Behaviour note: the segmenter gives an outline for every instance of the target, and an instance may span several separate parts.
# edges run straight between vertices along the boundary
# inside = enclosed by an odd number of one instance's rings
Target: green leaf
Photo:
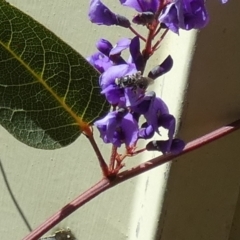
[[[99,74],[82,56],[39,23],[19,10],[7,3],[6,1],[0,0],[0,123],[4,127],[15,137],[22,142],[32,147],[44,149],[54,149],[69,145],[78,138],[82,131],[86,130],[93,121],[102,116],[109,110],[109,106],[105,99],[100,93],[100,89],[98,85]]]

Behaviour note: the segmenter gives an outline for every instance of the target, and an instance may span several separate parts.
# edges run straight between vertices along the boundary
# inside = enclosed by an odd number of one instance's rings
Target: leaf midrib
[[[88,124],[86,122],[82,121],[82,119],[74,113],[71,109],[52,89],[46,82],[46,81],[36,73],[34,72],[32,68],[28,67],[30,66],[24,62],[11,48],[6,45],[1,41],[0,42],[0,43],[14,58],[18,60],[20,64],[24,66],[27,70],[29,72],[40,82],[43,86],[59,103],[65,111],[69,113],[69,114],[75,121],[80,127],[83,132],[84,130],[84,129],[88,128]]]

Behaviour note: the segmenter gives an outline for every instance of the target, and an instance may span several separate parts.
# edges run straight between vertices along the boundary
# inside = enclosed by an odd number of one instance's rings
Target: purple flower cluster
[[[135,9],[139,14],[132,19],[132,22],[139,24],[146,25],[156,20],[172,31],[178,33],[180,29],[188,30],[195,29],[200,29],[206,26],[209,20],[209,17],[206,8],[204,0],[150,0],[119,0],[122,5]],[[99,25],[117,25],[128,28],[131,24],[129,20],[125,17],[114,13],[106,6],[99,0],[91,0],[90,2],[89,17],[90,21]],[[222,3],[225,3],[229,0],[221,0]]]
[[[167,106],[161,98],[157,97],[155,93],[146,91],[149,84],[157,78],[170,70],[173,64],[173,59],[169,56],[159,65],[152,69],[147,76],[141,75],[144,71],[147,60],[159,45],[154,45],[153,49],[149,43],[145,50],[141,52],[140,47],[140,35],[131,39],[127,38],[120,39],[115,46],[105,39],[100,39],[96,45],[98,51],[87,59],[101,74],[99,81],[100,86],[104,95],[113,108],[104,118],[97,120],[94,124],[100,132],[100,136],[105,143],[111,143],[118,148],[124,143],[127,149],[134,150],[139,139],[151,139],[155,133],[160,134],[160,128],[162,127],[168,130],[168,140],[152,141],[145,146],[148,151],[155,150],[160,151],[164,154],[169,153],[179,153],[184,147],[184,142],[179,139],[174,139],[176,122],[174,116],[170,114]],[[155,37],[158,32],[157,27],[169,29],[175,33],[179,33],[179,29],[189,30],[194,29],[199,29],[205,27],[209,20],[204,0],[119,0],[122,5],[135,9],[139,13],[131,19],[133,23],[144,25],[152,32],[149,36]],[[114,13],[99,0],[90,0],[89,17],[90,21],[99,25],[116,25],[127,28],[133,31],[130,21],[125,17]],[[122,51],[128,49],[130,53],[128,61],[121,56]],[[223,4],[228,0],[222,0]],[[147,42],[152,41],[152,39],[148,39]]]
[[[150,82],[169,71],[173,63],[172,58],[169,56],[159,65],[149,72],[149,77],[144,77],[140,74],[143,67],[143,57],[140,51],[139,37],[131,39],[126,38],[121,40],[113,47],[111,43],[104,39],[100,39],[96,45],[98,52],[87,58],[89,62],[102,73],[99,80],[102,91],[108,101],[115,109],[108,113],[104,118],[97,120],[94,124],[100,132],[100,136],[105,143],[111,143],[117,147],[121,147],[121,144],[125,144],[128,149],[134,149],[138,140],[152,138],[155,132],[160,135],[159,128],[162,127],[168,130],[168,140],[162,141],[150,142],[147,146],[147,150],[157,150],[166,153],[171,152],[176,153],[182,150],[184,146],[183,142],[173,138],[175,130],[175,118],[170,114],[167,106],[162,99],[156,97],[155,92],[146,92],[147,87]],[[130,52],[130,58],[126,61],[121,57],[121,52],[128,48]],[[145,122],[139,127],[139,121],[142,116]]]

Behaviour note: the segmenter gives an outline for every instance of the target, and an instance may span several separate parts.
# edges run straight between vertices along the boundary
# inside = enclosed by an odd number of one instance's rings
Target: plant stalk
[[[225,136],[239,129],[240,127],[240,119],[226,126],[222,127],[199,138],[188,143],[183,151],[177,155],[169,154],[160,156],[153,159],[149,161],[143,163],[129,170],[124,171],[120,173],[113,179],[104,178],[92,187],[83,193],[74,200],[65,206],[33,231],[22,240],[37,240],[49,230],[86,203],[90,201],[97,196],[108,189],[125,181],[129,179],[139,175],[150,170],[167,162],[174,160],[179,157],[187,153],[204,146],[205,145]]]

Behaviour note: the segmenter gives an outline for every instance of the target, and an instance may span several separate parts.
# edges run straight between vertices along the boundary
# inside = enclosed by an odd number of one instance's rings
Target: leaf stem
[[[137,36],[145,42],[146,42],[146,39],[142,36],[134,29],[133,30],[132,26],[130,26],[129,29]]]
[[[86,135],[86,136],[90,142],[97,156],[99,163],[100,166],[104,177],[107,177],[109,174],[108,166],[107,165],[95,141],[93,134],[93,132],[91,132],[91,134]]]
[[[181,153],[177,155],[169,154],[160,156],[153,159],[149,161],[143,163],[129,170],[124,171],[120,173],[114,178],[110,179],[104,178],[92,187],[83,193],[74,200],[65,206],[33,231],[22,240],[36,240],[57,224],[79,208],[103,192],[112,187],[152,169],[165,163],[173,160],[180,156],[199,148],[203,146],[227,135],[239,129],[240,129],[240,119],[226,126],[224,126],[199,138],[188,143],[185,148]]]

